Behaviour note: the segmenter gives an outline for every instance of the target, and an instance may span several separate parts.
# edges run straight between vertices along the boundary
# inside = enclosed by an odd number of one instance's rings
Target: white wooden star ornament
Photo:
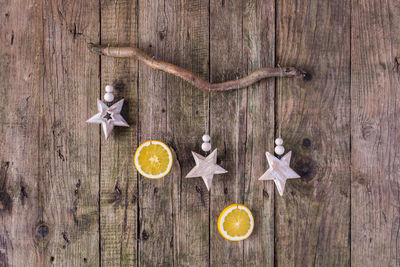
[[[109,137],[115,125],[116,126],[129,127],[128,123],[123,118],[120,113],[123,107],[124,99],[122,99],[109,107],[99,99],[97,101],[98,113],[93,116],[85,122],[90,123],[101,124],[106,139]],[[106,88],[106,93],[104,97],[106,102],[111,102],[114,98],[113,93],[112,95],[113,87],[109,85]]]
[[[227,173],[227,171],[217,164],[217,148],[211,154],[206,157],[192,151],[192,154],[194,158],[196,165],[186,176],[186,178],[201,177],[206,185],[208,191],[210,191],[212,184],[213,176],[216,174],[220,174]],[[204,143],[202,145],[202,149],[207,152],[211,149],[211,145],[208,143],[210,139],[209,135],[204,135],[203,138]]]
[[[269,168],[258,180],[273,180],[280,196],[283,196],[285,186],[287,179],[291,179],[300,178],[300,177],[294,170],[290,168],[291,152],[290,151],[280,159],[268,152],[266,154],[267,160],[269,164]],[[275,145],[274,151],[277,155],[282,156],[285,151],[283,144],[283,139],[281,138],[282,112],[282,90],[283,89],[279,88],[279,105],[278,103],[279,110],[278,114],[280,123],[278,125],[278,137],[275,141]],[[282,74],[282,68],[281,71]]]
[[[280,195],[282,196],[283,194],[286,182],[287,179],[291,179],[300,178],[300,177],[295,171],[290,168],[291,151],[279,159],[268,152],[266,152],[266,156],[269,164],[269,168],[258,180],[273,180]]]

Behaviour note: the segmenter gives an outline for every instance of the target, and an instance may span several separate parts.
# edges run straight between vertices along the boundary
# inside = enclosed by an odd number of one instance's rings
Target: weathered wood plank
[[[93,40],[98,41],[99,19],[98,8],[98,1],[42,1],[43,23],[43,88],[39,91],[40,119],[40,128],[37,136],[39,140],[39,163],[40,169],[38,183],[40,219],[49,227],[49,236],[48,243],[43,244],[43,252],[41,262],[37,265],[77,266],[85,264],[98,265],[99,261],[99,254],[98,245],[99,239],[98,206],[99,144],[98,131],[89,128],[85,122],[95,105],[95,96],[98,91],[99,60],[87,52],[87,40]]]
[[[139,264],[145,266],[172,266],[174,259],[174,213],[176,203],[175,199],[178,193],[176,190],[180,175],[179,169],[174,169],[162,179],[154,180],[139,176],[139,204],[140,208],[139,217],[140,228],[139,251]],[[171,145],[171,136],[168,130],[168,91],[171,85],[167,85],[167,74],[156,71],[139,63],[139,137],[140,143],[152,139],[160,140]],[[145,0],[139,0],[139,47],[154,56],[169,61],[173,62],[176,43],[175,34],[173,28],[177,18],[178,10],[175,1]]]
[[[229,173],[215,176],[210,196],[210,262],[212,266],[243,266],[243,242],[231,242],[225,239],[219,234],[217,226],[218,216],[225,207],[234,203],[243,203],[245,180],[245,146],[247,134],[243,127],[247,122],[247,93],[246,89],[211,95],[210,112],[210,133],[212,146],[218,150],[220,165]],[[210,76],[211,82],[217,82],[234,79],[242,76],[248,72],[244,63],[242,45],[243,41],[243,1],[224,1],[211,0],[210,5]]]
[[[101,262],[103,266],[133,266],[137,264],[138,257],[137,248],[137,221],[138,205],[137,174],[133,162],[134,153],[137,145],[138,115],[138,85],[138,63],[127,59],[117,59],[102,57],[101,62],[101,93],[99,97],[103,99],[105,85],[113,84],[116,90],[115,102],[124,97],[124,105],[121,113],[130,126],[129,128],[121,127],[115,127],[111,136],[106,141],[102,133],[101,151],[100,206],[101,252]],[[138,38],[137,31],[137,10],[136,1],[122,0],[108,0],[101,3],[101,43],[106,44],[129,45],[136,46]]]
[[[174,266],[207,266],[209,262],[209,202],[207,190],[201,178],[184,178],[193,166],[194,162],[191,151],[201,152],[202,135],[208,130],[208,94],[171,75],[167,75],[165,86],[167,90],[167,114],[169,139],[177,154],[177,159],[180,163],[180,175],[175,182],[174,199],[175,211],[173,215],[174,221]],[[172,55],[168,57],[172,62],[193,72],[208,81],[209,39],[209,24],[208,0],[184,0],[176,2],[173,15],[175,19],[168,24],[168,37],[175,43],[171,48]]]
[[[352,2],[352,46],[351,57],[352,141],[351,161],[352,165],[351,208],[351,266],[400,266],[400,241],[399,237],[400,221],[400,188],[399,165],[400,161],[398,156],[400,149],[398,145],[400,120],[399,119],[399,95],[400,91],[399,76],[400,34],[400,6],[398,1],[370,1],[358,0]]]
[[[255,221],[255,227],[251,237],[244,241],[244,264],[248,266],[274,266],[274,184],[258,181],[259,177],[266,171],[267,165],[264,151],[273,151],[274,147],[274,80],[270,79],[258,83],[247,91],[247,124],[241,127],[240,131],[246,131],[246,141],[244,145],[246,150],[245,159],[245,176],[244,203],[252,211]],[[269,66],[274,66],[275,56],[275,1],[247,1],[243,7],[243,48],[244,58],[247,74],[259,68]]]
[[[29,4],[23,4],[19,1],[0,1],[0,40],[2,47],[0,54],[0,174],[0,266],[24,266],[28,262],[40,262],[43,251],[37,243],[41,244],[46,243],[49,237],[47,228],[37,228],[40,217],[38,184],[41,171],[38,160],[40,154],[38,150],[39,144],[38,133],[40,117],[40,109],[39,102],[42,85],[42,33],[41,5]]]
[[[23,266],[29,263],[39,266],[99,266],[164,265],[203,266],[240,265],[287,266],[395,266],[400,265],[398,233],[399,225],[399,187],[397,149],[399,50],[400,6],[392,0],[386,2],[358,0],[351,1],[277,0],[277,63],[274,59],[275,9],[274,1],[210,1],[210,15],[207,0],[151,1],[6,1],[0,1],[1,49],[0,56],[0,179],[0,266]],[[208,95],[171,76],[155,71],[130,60],[99,58],[86,52],[86,41],[99,42],[101,24],[102,44],[136,45],[159,58],[184,67],[214,82],[240,77],[256,68],[275,64],[303,66],[315,75],[311,82],[287,79],[277,83],[283,90],[283,137],[286,150],[293,150],[292,166],[304,179],[288,181],[284,198],[274,194],[274,183],[256,180],[268,167],[263,152],[273,150],[274,116],[274,81],[262,81],[252,89],[212,95],[210,117],[208,117]],[[177,151],[177,160],[170,175],[158,181],[138,179],[133,163],[133,155],[138,143],[152,138],[166,141]],[[105,142],[98,127],[83,122],[96,112],[96,98],[102,97],[104,86],[117,80],[118,97],[126,99],[123,114],[132,127],[114,129],[113,135]],[[234,202],[244,203],[253,211],[257,226],[249,240],[237,243],[228,242],[218,234],[216,222],[221,209]],[[200,151],[201,139],[210,121],[212,147],[219,149],[219,163],[230,172],[215,177],[212,192],[208,194],[202,180],[183,178],[193,166],[190,150]],[[274,204],[275,210],[276,244],[274,257]],[[350,40],[351,44],[351,99],[349,89],[350,73]],[[350,38],[350,10],[352,10],[352,34]],[[350,120],[352,133],[350,159]],[[350,195],[350,162],[352,179]],[[350,229],[350,196],[352,209]]]
[[[272,149],[274,128],[273,81],[264,81],[254,86],[258,89],[248,91],[238,91],[231,94],[213,96],[211,104],[211,119],[212,139],[219,135],[221,139],[217,143],[226,150],[222,153],[227,157],[221,160],[229,172],[223,182],[216,186],[212,193],[211,214],[211,234],[211,264],[216,265],[223,265],[262,264],[269,267],[274,263],[273,189],[273,185],[265,185],[257,180],[266,168],[264,154],[269,145]],[[223,1],[211,3],[211,76],[218,80],[230,79],[240,76],[260,67],[274,65],[274,3],[266,1],[251,1],[244,4]],[[224,207],[235,202],[243,202],[254,212],[256,227],[252,236],[244,242],[234,243],[222,239],[216,228],[216,219]],[[229,103],[221,106],[222,102]]]
[[[314,75],[312,81],[292,80],[286,79],[277,83],[278,90],[281,82],[283,93],[283,116],[282,135],[286,151],[293,150],[292,163],[293,169],[301,175],[302,179],[287,181],[284,197],[276,196],[276,262],[278,266],[348,266],[350,262],[349,231],[350,193],[350,117],[349,71],[350,65],[350,1],[280,0],[277,7],[277,63],[298,65],[303,67]]]

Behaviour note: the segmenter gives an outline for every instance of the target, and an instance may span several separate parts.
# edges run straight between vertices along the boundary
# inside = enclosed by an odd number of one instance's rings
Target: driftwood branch
[[[141,49],[134,47],[114,47],[99,45],[89,44],[88,47],[90,51],[101,55],[114,57],[127,58],[133,58],[141,62],[154,69],[166,72],[181,78],[185,80],[201,90],[208,92],[212,92],[225,91],[248,87],[249,86],[263,79],[273,77],[299,77],[308,80],[312,77],[305,72],[294,67],[281,67],[275,68],[267,67],[259,69],[244,77],[239,79],[218,83],[209,83],[198,76],[187,70],[178,66],[162,61],[155,59]]]

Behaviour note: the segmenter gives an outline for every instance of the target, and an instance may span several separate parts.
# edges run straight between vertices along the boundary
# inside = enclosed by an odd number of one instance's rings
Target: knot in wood
[[[49,232],[49,226],[44,223],[39,223],[36,228],[35,235],[36,240],[41,241],[43,241],[48,236]]]
[[[304,157],[300,159],[295,163],[295,171],[301,176],[302,180],[309,181],[310,181],[315,177],[316,173],[315,166],[315,162],[309,157]]]

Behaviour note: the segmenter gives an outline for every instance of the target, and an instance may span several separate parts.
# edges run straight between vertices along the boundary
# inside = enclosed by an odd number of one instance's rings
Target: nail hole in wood
[[[28,198],[28,194],[27,194],[25,186],[21,183],[20,192],[20,199],[23,206],[25,203],[25,199]]]
[[[67,232],[62,232],[62,236],[65,242],[68,244],[70,243],[70,240],[69,240]]]
[[[148,240],[149,236],[145,230],[142,232],[142,239],[144,240]]]
[[[305,74],[303,79],[305,80],[303,81],[311,81],[312,79],[312,75],[308,73]]]
[[[269,196],[268,192],[264,189],[263,190],[263,194],[264,198],[268,199],[269,197]]]
[[[311,140],[307,138],[304,138],[302,143],[303,147],[308,148],[311,146]]]
[[[134,193],[132,196],[132,201],[130,202],[135,203],[137,201],[137,197]]]

